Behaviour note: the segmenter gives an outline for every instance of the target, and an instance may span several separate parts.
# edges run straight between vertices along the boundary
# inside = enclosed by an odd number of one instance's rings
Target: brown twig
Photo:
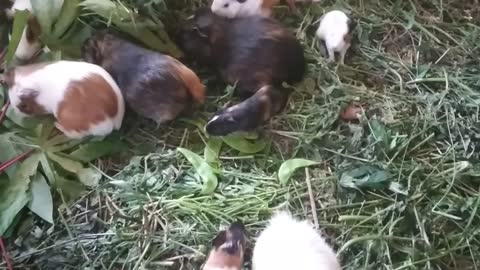
[[[7,268],[7,270],[13,270],[13,266],[7,251],[5,246],[4,243],[3,238],[0,237],[0,247],[2,254],[2,256],[6,264]]]

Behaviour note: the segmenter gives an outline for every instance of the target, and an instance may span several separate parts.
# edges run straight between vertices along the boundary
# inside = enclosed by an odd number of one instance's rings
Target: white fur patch
[[[96,124],[92,124],[89,129],[84,132],[67,132],[59,127],[66,135],[73,138],[77,138],[89,135],[103,136],[109,134],[114,129],[120,129],[125,111],[125,106],[122,94],[118,86],[113,79],[104,69],[99,66],[85,62],[63,61],[59,61],[44,66],[26,75],[19,71],[15,73],[15,83],[9,90],[9,96],[15,108],[19,103],[19,97],[33,89],[39,93],[36,99],[37,103],[42,106],[50,113],[57,117],[58,106],[64,99],[68,85],[73,81],[80,81],[92,74],[96,74],[102,76],[113,89],[117,98],[117,105],[118,111],[115,117]],[[16,68],[21,69],[22,67]]]
[[[213,0],[211,7],[212,12],[218,15],[229,18],[244,17],[254,16],[258,15],[262,15],[262,0],[247,0],[243,3],[240,3],[236,0]]]
[[[256,241],[253,253],[253,270],[290,270],[294,269],[309,270],[341,270],[340,266],[333,250],[309,223],[305,221],[297,221],[287,212],[281,212],[274,215],[266,229],[262,231]]]
[[[337,52],[344,50],[348,45],[344,40],[345,35],[349,32],[348,22],[349,20],[348,16],[343,12],[338,10],[334,10],[325,14],[322,18],[318,29],[316,34],[319,39],[324,40],[327,48]]]

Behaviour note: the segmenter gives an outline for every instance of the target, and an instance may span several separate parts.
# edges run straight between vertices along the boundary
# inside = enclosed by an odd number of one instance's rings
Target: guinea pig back
[[[125,109],[122,94],[117,85],[108,73],[100,67],[89,63],[68,61],[53,62],[36,64],[17,67],[6,72],[5,80],[8,87],[8,92],[11,103],[15,111],[30,116],[52,114],[56,119],[55,126],[69,138],[81,138],[89,135],[104,136],[121,127]]]
[[[196,74],[190,69],[176,59],[141,47],[133,43],[103,31],[97,33],[85,43],[82,49],[83,56],[86,61],[100,65],[108,71],[119,85],[124,95],[127,105],[134,111],[140,115],[153,120],[159,124],[175,119],[179,114],[204,102],[205,96],[205,88]]]
[[[236,86],[236,91],[243,96],[248,97],[261,89],[264,89],[261,94],[253,96],[246,100],[247,104],[232,107],[219,113],[213,117],[209,124],[213,124],[222,119],[230,119],[233,114],[236,123],[242,117],[252,116],[259,112],[268,112],[251,120],[244,119],[241,121],[250,123],[242,125],[235,124],[222,126],[224,121],[214,125],[219,132],[213,131],[212,126],[206,128],[216,134],[223,135],[248,128],[253,128],[257,127],[274,114],[279,112],[285,104],[290,92],[282,87],[282,83],[294,84],[302,80],[306,70],[306,63],[302,46],[298,40],[285,28],[273,19],[258,16],[254,17],[227,19],[216,15],[206,8],[199,8],[182,32],[180,44],[187,56],[200,62],[213,65],[219,72],[224,81]],[[265,100],[272,102],[271,106],[274,110],[264,109]],[[225,112],[229,112],[226,117],[221,117]],[[267,88],[263,86],[272,86]],[[261,95],[262,99],[258,99]]]

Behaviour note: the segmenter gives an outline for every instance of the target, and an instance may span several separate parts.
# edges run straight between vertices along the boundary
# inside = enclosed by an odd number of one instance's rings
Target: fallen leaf
[[[257,153],[263,150],[264,150],[267,145],[267,144],[264,140],[252,141],[248,140],[241,134],[231,134],[226,136],[222,137],[222,139],[228,146],[245,154],[252,154]]]
[[[289,159],[291,160],[284,161],[281,165],[278,172],[278,176],[280,183],[284,185],[288,183],[289,180],[295,171],[300,168],[319,164],[320,163],[314,161],[303,159]]]

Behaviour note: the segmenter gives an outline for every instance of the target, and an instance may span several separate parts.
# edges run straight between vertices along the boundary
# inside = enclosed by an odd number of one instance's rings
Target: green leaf
[[[92,187],[98,186],[99,182],[102,178],[102,174],[97,170],[93,168],[82,168],[77,174],[81,183],[83,183],[85,186]]]
[[[262,140],[252,142],[246,139],[243,135],[239,134],[230,134],[230,135],[222,137],[222,140],[228,145],[232,148],[246,154],[252,154],[257,153],[263,150],[264,150],[267,145],[266,141]]]
[[[52,29],[54,22],[61,10],[63,5],[64,0],[30,0],[32,5],[33,13],[37,19],[41,27],[42,31],[42,35],[51,35]],[[72,0],[65,0],[68,1]]]
[[[29,202],[28,207],[31,211],[49,223],[53,224],[53,202],[50,187],[44,177],[40,172],[37,172],[34,178],[33,176],[31,188],[32,200]]]
[[[63,4],[59,15],[54,25],[53,36],[59,38],[63,35],[74,22],[76,22],[80,10],[79,8],[79,4],[82,0],[66,0]]]
[[[63,157],[54,153],[48,152],[47,153],[48,157],[66,170],[68,171],[76,174],[83,169],[83,165],[81,163],[68,158]]]
[[[15,157],[21,153],[15,149],[13,144],[10,139],[11,139],[11,137],[15,135],[13,132],[11,133],[1,134],[0,137],[0,164]],[[6,171],[7,175],[12,179],[14,175],[16,166],[15,164],[8,169]]]
[[[300,168],[319,164],[320,163],[314,161],[303,159],[289,159],[291,160],[284,161],[280,167],[278,172],[278,176],[280,183],[284,185],[287,184],[289,180],[295,171]]]
[[[386,127],[379,120],[375,119],[373,119],[370,123],[371,131],[377,142],[381,142],[383,143],[381,144],[386,152],[389,148],[390,140]]]
[[[218,158],[222,145],[222,140],[218,138],[210,138],[207,142],[207,143],[204,150],[204,158],[206,162],[210,164],[218,162]]]
[[[202,187],[201,194],[209,194],[213,193],[216,188],[218,184],[218,180],[216,175],[214,174],[213,169],[207,162],[198,155],[194,153],[187,149],[181,148],[177,148],[177,151],[181,153],[193,166],[197,173],[201,178],[203,182]]]
[[[67,202],[71,201],[73,199],[78,198],[78,197],[81,193],[85,191],[85,186],[78,182],[79,181],[74,181],[66,179],[62,177],[57,177],[56,182],[56,187],[58,192],[62,193]]]
[[[358,168],[353,169],[342,173],[340,179],[339,184],[344,187],[357,189],[362,188],[382,188],[386,186],[390,181],[391,177],[390,173],[381,168],[374,166],[369,165],[365,165]]]
[[[68,155],[72,158],[86,163],[92,161],[101,157],[126,150],[127,146],[120,138],[112,136],[110,136],[101,141],[92,141],[81,146],[75,151]]]
[[[56,172],[54,170],[52,165],[51,165],[49,160],[46,154],[42,153],[41,152],[40,159],[40,163],[43,170],[48,181],[52,186],[56,186],[57,176]]]
[[[9,107],[6,114],[9,120],[21,127],[31,130],[35,129],[41,122],[42,121],[38,119],[40,118],[24,116],[18,113],[16,113],[12,107]]]
[[[30,13],[27,9],[23,11],[19,11],[15,12],[15,15],[14,19],[12,32],[10,41],[6,57],[7,63],[9,66],[13,59],[19,43],[21,39],[22,34],[27,22]]]
[[[0,236],[3,235],[17,215],[25,206],[29,201],[31,197],[29,191],[30,177],[33,170],[32,166],[33,162],[27,160],[35,158],[31,156],[28,159],[21,163],[13,178],[9,179],[7,178],[6,174],[0,175],[0,225]]]

